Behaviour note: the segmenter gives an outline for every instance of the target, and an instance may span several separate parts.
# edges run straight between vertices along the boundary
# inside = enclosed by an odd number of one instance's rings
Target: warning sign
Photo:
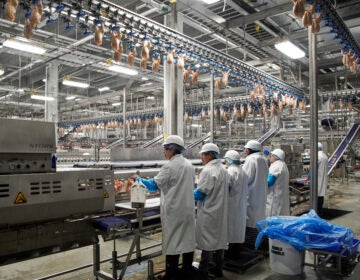
[[[104,198],[109,198],[109,194],[107,190],[105,190],[104,193]]]
[[[16,197],[15,202],[14,200],[14,204],[22,204],[27,202],[27,201],[23,194],[21,193],[23,192],[19,192]]]

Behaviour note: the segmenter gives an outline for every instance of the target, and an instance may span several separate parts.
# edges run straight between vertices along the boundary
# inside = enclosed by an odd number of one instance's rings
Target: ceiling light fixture
[[[68,96],[67,95],[66,100],[72,100],[76,98],[75,96]]]
[[[305,52],[304,52],[299,48],[289,41],[282,41],[284,42],[277,43],[275,44],[275,48],[284,54],[293,59],[297,59],[301,58],[305,56]]]
[[[152,100],[156,99],[155,98],[154,96],[148,96],[147,99]]]
[[[41,55],[45,53],[46,51],[46,49],[34,45],[29,41],[20,41],[13,39],[9,39],[4,42],[3,45],[4,46],[8,48],[16,49],[16,50],[28,52]]]
[[[146,77],[142,77],[141,80],[148,81],[146,80],[150,80]]]
[[[5,72],[5,71],[4,67],[0,66],[0,76],[4,74]]]
[[[31,99],[39,100],[48,101],[53,101],[54,99],[54,97],[44,96],[40,95],[37,95],[33,94],[35,95],[31,95]]]
[[[111,65],[108,69],[114,72],[115,72],[127,75],[133,76],[138,75],[138,71],[136,70],[121,66],[117,65]]]
[[[110,90],[110,88],[106,86],[106,87],[99,88],[98,91],[101,92]]]
[[[219,0],[201,0],[205,3],[207,4],[211,4],[221,1]]]
[[[62,84],[64,85],[76,87],[81,88],[88,88],[89,86],[89,84],[88,83],[80,82],[69,80],[63,80]]]
[[[120,106],[121,104],[121,102],[115,102],[117,103],[113,103],[112,106]]]
[[[144,87],[149,86],[153,84],[154,83],[150,82],[148,83],[142,84],[139,86]]]

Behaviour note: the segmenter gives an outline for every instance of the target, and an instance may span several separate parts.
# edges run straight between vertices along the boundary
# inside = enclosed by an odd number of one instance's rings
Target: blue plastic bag
[[[309,211],[310,212],[299,217],[291,217],[273,216],[255,223],[259,231],[255,244],[255,248],[258,248],[264,235],[272,239],[277,239],[291,245],[299,251],[306,249],[318,249],[338,253],[344,248],[351,248],[354,236],[352,230],[346,227],[332,224],[320,218],[313,209]]]

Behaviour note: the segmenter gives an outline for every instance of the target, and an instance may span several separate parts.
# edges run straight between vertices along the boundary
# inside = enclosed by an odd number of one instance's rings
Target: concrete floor
[[[42,279],[61,279],[68,280],[73,279],[82,280],[95,279],[92,272],[92,257],[93,247],[87,247],[51,255],[0,267],[0,280],[19,280]],[[346,226],[352,229],[356,237],[360,239],[360,224],[359,220],[360,212],[360,183],[354,179],[351,179],[347,182],[336,181],[332,179],[330,182],[329,196],[325,203],[325,207],[350,211],[329,221],[333,223]],[[272,272],[269,265],[269,259],[267,258],[253,266],[247,270],[242,274],[237,274],[225,271],[222,279],[233,280],[242,279],[257,280],[262,279],[267,280],[284,279],[282,280],[313,279],[360,279],[360,265],[357,265],[353,274],[349,277],[341,276],[329,271],[316,271],[309,267],[305,267],[303,275],[295,276],[287,276]],[[124,279],[129,280],[134,280],[147,279],[147,262],[142,262],[140,265],[136,264],[128,268],[128,272]],[[126,253],[131,243],[133,237],[127,237],[116,241],[116,246],[119,254]],[[101,259],[110,258],[113,245],[112,241],[101,242]],[[47,276],[66,270],[85,265],[90,267],[64,275],[48,278]],[[161,239],[161,235],[155,235],[148,239],[142,239],[142,246],[152,245],[157,243]],[[163,257],[159,257],[155,259],[155,270],[164,269]],[[100,266],[104,271],[111,272],[111,266],[109,262],[105,262]],[[313,257],[309,254],[305,257],[308,261]],[[197,260],[200,252],[196,252]]]

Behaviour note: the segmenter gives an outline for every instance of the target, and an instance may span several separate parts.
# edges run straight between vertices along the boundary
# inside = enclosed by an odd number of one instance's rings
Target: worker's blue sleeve
[[[273,186],[276,181],[276,179],[277,179],[275,175],[271,174],[268,174],[267,183],[268,183],[268,187],[269,187]]]
[[[140,177],[135,179],[136,182],[140,182],[145,185],[145,186],[149,191],[150,192],[155,192],[159,189],[154,179],[153,178],[151,179],[145,179]]]
[[[205,199],[206,195],[206,194],[202,192],[197,189],[195,189],[194,192],[194,198],[195,200],[199,200],[201,201]]]

